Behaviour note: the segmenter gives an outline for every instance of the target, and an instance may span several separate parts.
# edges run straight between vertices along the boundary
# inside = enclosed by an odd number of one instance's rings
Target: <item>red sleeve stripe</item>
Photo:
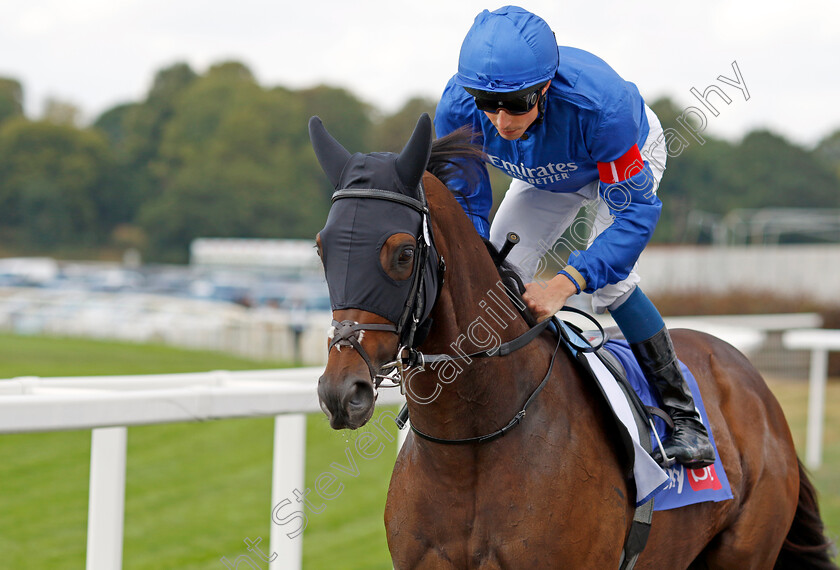
[[[643,170],[644,165],[638,145],[633,145],[625,154],[613,161],[609,162],[598,162],[597,165],[600,180],[608,184],[612,184],[626,180],[637,174]]]

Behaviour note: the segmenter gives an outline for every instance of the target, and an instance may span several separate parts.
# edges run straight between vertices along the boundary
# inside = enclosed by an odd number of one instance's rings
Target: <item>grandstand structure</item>
[[[688,216],[685,242],[691,244],[710,242],[716,246],[761,245],[778,245],[786,243],[840,243],[840,209],[786,208],[762,208],[758,209],[735,209],[723,216],[697,210],[690,212]]]

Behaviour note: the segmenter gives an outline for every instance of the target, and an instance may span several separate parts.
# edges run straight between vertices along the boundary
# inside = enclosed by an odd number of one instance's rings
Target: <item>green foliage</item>
[[[385,118],[376,125],[374,132],[374,147],[376,151],[400,152],[408,140],[418,122],[419,117],[425,112],[434,117],[436,101],[423,98],[412,98],[397,112]]]
[[[20,239],[47,247],[70,243],[89,243],[96,240],[101,220],[100,214],[108,200],[108,193],[113,190],[104,186],[105,178],[111,167],[111,160],[106,141],[99,132],[45,122],[32,122],[22,118],[5,122],[0,129],[0,225],[19,230]]]
[[[81,109],[77,106],[71,103],[52,98],[48,98],[46,102],[43,117],[44,121],[59,125],[76,127],[80,124]]]
[[[345,146],[350,152],[367,152],[384,150],[372,147],[372,125],[371,116],[374,112],[373,108],[357,99],[354,95],[344,89],[322,85],[301,91],[296,94],[303,104],[304,124],[308,122],[310,116],[318,115],[328,127],[331,134]],[[305,138],[302,143],[309,145],[308,130],[304,130]],[[285,113],[285,119],[289,120],[296,116],[292,113]]]
[[[109,226],[128,223],[137,224],[142,206],[160,194],[160,186],[155,173],[159,160],[159,151],[164,128],[174,115],[174,110],[182,93],[199,77],[186,63],[177,63],[158,71],[145,101],[119,105],[105,112],[95,121],[94,126],[102,131],[108,139],[115,166],[108,174],[107,183],[116,199],[109,203],[106,211]]]
[[[384,115],[345,89],[322,85],[300,90],[260,85],[249,68],[239,61],[224,61],[199,74],[185,63],[175,63],[158,71],[144,100],[117,105],[97,118],[92,129],[75,127],[75,108],[55,101],[48,108],[48,121],[27,121],[22,112],[23,87],[15,80],[0,77],[0,225],[8,249],[51,254],[72,248],[125,247],[128,234],[132,245],[143,248],[144,258],[151,261],[185,261],[190,241],[197,237],[310,238],[324,225],[333,189],[320,170],[310,146],[307,125],[310,116],[319,115],[332,133],[351,152],[400,151],[422,112],[434,114],[435,100],[414,97],[394,114]],[[828,136],[813,150],[803,149],[770,132],[757,130],[735,143],[704,134],[701,144],[677,120],[683,111],[667,97],[651,104],[674,144],[660,191],[664,210],[653,241],[679,242],[698,233],[689,216],[699,211],[718,218],[737,208],[784,207],[837,208],[840,204],[840,130]],[[496,207],[510,179],[490,167]]]
[[[304,96],[280,90],[268,91],[257,85],[248,71],[234,63],[213,68],[183,91],[173,109],[173,116],[163,130],[155,171],[159,194],[145,202],[140,209],[138,219],[150,239],[152,254],[160,258],[172,258],[173,252],[185,253],[187,244],[196,237],[313,237],[327,216],[329,191],[324,191],[323,177],[309,148]]]
[[[817,157],[827,167],[840,179],[840,128],[820,141],[814,150],[814,153]]]
[[[21,84],[15,79],[0,77],[0,124],[11,118],[19,117],[23,115],[23,90]]]
[[[688,216],[695,210],[722,216],[737,208],[840,208],[840,171],[831,168],[831,155],[840,162],[840,152],[832,149],[832,138],[826,139],[819,152],[806,150],[769,131],[759,130],[748,133],[740,142],[732,143],[701,132],[702,142],[693,137],[677,120],[681,113],[672,100],[666,98],[652,102],[651,107],[660,119],[666,134],[666,140],[674,140],[659,191],[663,204],[663,212],[653,240],[666,243],[683,241],[688,231]]]
[[[838,180],[813,154],[766,130],[758,130],[747,134],[735,151],[733,158],[735,165],[739,167],[732,172],[735,192],[729,203],[730,208],[787,207],[819,207],[840,208],[840,196]]]

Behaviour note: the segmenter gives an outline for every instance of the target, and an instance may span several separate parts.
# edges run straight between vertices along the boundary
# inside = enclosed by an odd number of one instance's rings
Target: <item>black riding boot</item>
[[[664,454],[682,464],[688,469],[702,468],[714,464],[715,454],[706,429],[700,419],[699,413],[696,409],[690,389],[682,375],[668,330],[664,327],[650,339],[630,345],[646,377],[658,392],[662,400],[664,411],[670,415],[675,425],[672,435],[663,441]],[[662,457],[661,450],[657,448],[654,458],[661,464],[667,464],[667,460]]]

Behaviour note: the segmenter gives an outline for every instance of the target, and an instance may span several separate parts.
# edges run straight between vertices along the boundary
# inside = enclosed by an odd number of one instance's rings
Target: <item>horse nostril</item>
[[[348,408],[353,408],[362,410],[366,410],[373,405],[375,396],[373,387],[370,382],[360,380],[355,382],[348,391],[346,400]]]

